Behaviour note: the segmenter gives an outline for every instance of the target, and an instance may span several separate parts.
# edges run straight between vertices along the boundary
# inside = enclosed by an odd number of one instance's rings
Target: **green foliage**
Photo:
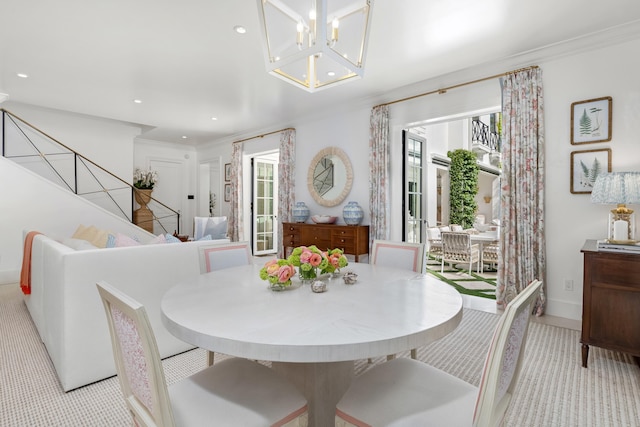
[[[588,115],[585,108],[583,112],[583,114],[580,118],[579,124],[580,126],[580,134],[583,135],[587,135],[591,134],[592,130],[592,125],[591,120]]]
[[[596,157],[590,169],[583,161],[579,161],[583,172],[583,180],[584,180],[583,184],[587,186],[593,187],[598,175],[602,172],[602,167],[600,162]]]
[[[465,229],[470,228],[473,224],[477,207],[475,197],[478,191],[478,174],[477,157],[473,152],[466,150],[458,149],[447,153],[448,157],[451,158],[450,173],[450,224],[461,224]]]

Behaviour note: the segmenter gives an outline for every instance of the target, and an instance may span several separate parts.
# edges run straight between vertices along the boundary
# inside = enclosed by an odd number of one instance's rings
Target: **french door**
[[[426,198],[424,193],[425,185],[425,158],[426,139],[419,136],[408,131],[403,130],[403,154],[404,158],[403,165],[403,234],[405,242],[421,243],[426,241]]]
[[[277,252],[277,235],[278,231],[277,222],[278,201],[277,197],[278,191],[277,166],[277,152],[275,155],[263,156],[253,158],[253,169],[252,173],[253,177],[253,230],[252,234],[253,250],[253,255],[261,255],[275,253]]]

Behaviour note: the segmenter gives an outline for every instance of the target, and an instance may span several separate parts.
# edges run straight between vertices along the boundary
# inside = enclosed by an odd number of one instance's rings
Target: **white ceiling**
[[[140,124],[149,130],[142,136],[153,140],[195,144],[289,123],[322,109],[359,100],[382,97],[391,90],[484,63],[503,60],[547,46],[552,46],[640,20],[640,0],[375,0],[364,79],[311,94],[266,74],[259,34],[256,0],[0,0],[0,93],[5,93],[13,101]],[[249,32],[241,36],[232,30],[235,25],[244,25]],[[17,73],[27,73],[27,79],[17,77]]]

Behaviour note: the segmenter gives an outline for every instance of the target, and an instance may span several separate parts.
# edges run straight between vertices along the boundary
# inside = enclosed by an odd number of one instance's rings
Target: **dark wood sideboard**
[[[294,248],[298,246],[306,246],[315,245],[321,250],[333,249],[338,248],[344,250],[344,254],[355,255],[355,261],[358,262],[360,255],[368,255],[369,249],[369,226],[361,225],[311,224],[303,223],[283,223],[283,251],[287,255],[287,248]]]
[[[590,345],[627,353],[633,356],[640,367],[640,255],[626,253],[597,251],[597,240],[587,240],[581,251],[584,255],[583,305],[581,340],[582,346],[582,366],[586,368]]]

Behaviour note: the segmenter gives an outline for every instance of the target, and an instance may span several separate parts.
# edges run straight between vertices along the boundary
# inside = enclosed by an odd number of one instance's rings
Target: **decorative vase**
[[[134,190],[134,194],[136,202],[141,206],[141,209],[145,209],[148,207],[146,206],[151,200],[151,195],[153,190],[151,189],[141,189],[135,188]]]
[[[292,210],[293,221],[298,223],[302,223],[306,222],[310,215],[310,209],[306,206],[305,202],[296,202]]]
[[[317,269],[315,268],[311,268],[310,270],[306,270],[306,271],[301,268],[299,268],[299,277],[303,284],[309,284],[313,282],[317,277]]]
[[[270,283],[269,285],[269,289],[273,291],[282,291],[286,290],[287,286],[290,285],[290,281],[287,283]]]
[[[343,208],[343,219],[347,225],[358,225],[362,220],[364,216],[364,212],[357,202],[351,201]]]
[[[154,233],[154,219],[153,212],[146,206],[151,200],[152,189],[142,189],[134,188],[134,196],[136,201],[141,207],[133,212],[133,223],[151,233]]]

